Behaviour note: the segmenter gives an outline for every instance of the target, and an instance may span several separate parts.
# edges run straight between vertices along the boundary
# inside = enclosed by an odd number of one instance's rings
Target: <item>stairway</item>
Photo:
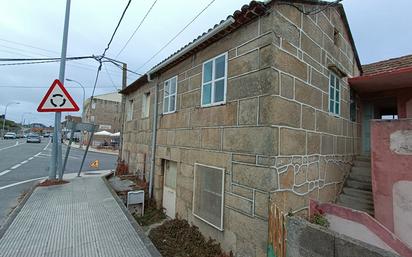
[[[361,156],[363,155],[355,157],[354,165],[352,167],[349,175],[346,180],[342,191],[338,198],[337,203],[339,205],[366,212],[372,216],[374,215],[373,196],[372,192],[371,171],[371,161],[369,156]]]

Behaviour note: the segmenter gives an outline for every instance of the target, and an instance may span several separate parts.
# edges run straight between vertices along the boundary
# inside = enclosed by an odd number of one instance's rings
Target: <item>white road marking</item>
[[[48,143],[43,149],[44,152],[48,147],[50,144],[51,140],[50,139]]]
[[[23,181],[18,182],[11,184],[1,187],[0,186],[0,190],[6,189],[14,186],[20,185],[25,183],[29,183],[30,182],[39,180],[47,178],[48,177],[38,177],[40,178],[36,178]]]
[[[0,172],[0,176],[4,175],[10,172],[12,170],[6,170],[2,172]]]
[[[35,155],[20,163],[13,166],[7,170],[0,172],[0,176],[1,176],[5,175],[13,170],[18,168],[23,164],[25,164],[29,162],[29,161],[35,159],[33,158],[38,156],[43,152],[40,152]]]
[[[13,170],[21,166],[21,164],[17,164],[13,166],[9,169]]]
[[[16,141],[15,145],[10,146],[3,148],[0,149],[0,151],[8,149],[13,147],[17,147],[16,146],[24,144],[25,143],[19,143],[19,141]]]

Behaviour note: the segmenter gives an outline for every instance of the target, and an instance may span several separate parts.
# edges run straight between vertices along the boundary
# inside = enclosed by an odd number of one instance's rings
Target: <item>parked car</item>
[[[3,138],[6,139],[16,139],[17,138],[16,133],[12,132],[7,132],[4,136]]]
[[[41,143],[41,139],[40,135],[36,134],[29,134],[27,137],[26,142],[29,143]]]

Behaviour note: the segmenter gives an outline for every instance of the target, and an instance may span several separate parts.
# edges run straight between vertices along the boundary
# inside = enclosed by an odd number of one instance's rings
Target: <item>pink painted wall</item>
[[[365,242],[387,250],[391,250],[396,252],[403,257],[412,257],[412,249],[396,235],[378,221],[365,212],[359,211],[345,207],[329,203],[320,203],[310,198],[309,205],[309,215],[311,216],[315,213],[320,211],[327,216],[326,217],[330,223],[330,229],[337,232]]]
[[[375,214],[375,218],[394,233],[394,222],[393,189],[395,183],[399,181],[412,181],[412,142],[405,137],[401,137],[398,135],[406,135],[412,132],[412,119],[390,120],[389,121],[377,120],[371,120],[371,150],[372,184],[374,200]],[[396,148],[398,143],[402,143],[397,151]],[[391,148],[391,134],[392,136],[392,151]],[[412,236],[412,231],[409,232]]]

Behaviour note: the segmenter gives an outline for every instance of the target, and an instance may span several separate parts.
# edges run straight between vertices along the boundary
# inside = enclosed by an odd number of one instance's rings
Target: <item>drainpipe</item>
[[[153,198],[153,184],[155,168],[155,163],[156,157],[155,159],[156,153],[155,155],[156,150],[157,130],[158,110],[158,80],[157,76],[155,81],[154,100],[154,105],[153,112],[154,110],[153,116],[152,135],[151,156],[151,164],[149,178],[149,198]],[[147,75],[149,84],[152,81],[150,72]]]

